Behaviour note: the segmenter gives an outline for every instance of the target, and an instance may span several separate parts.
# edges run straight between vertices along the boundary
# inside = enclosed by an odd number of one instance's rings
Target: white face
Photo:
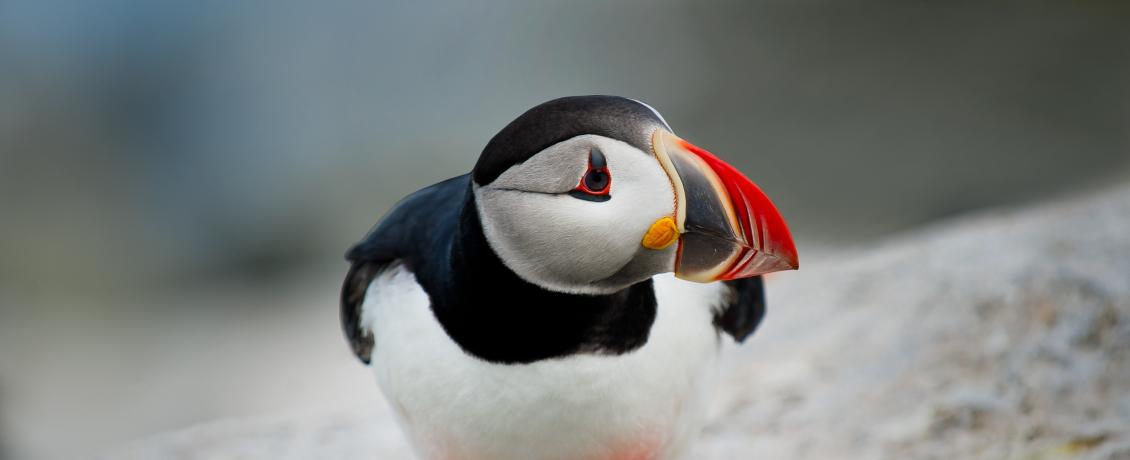
[[[659,273],[673,271],[676,244],[660,249],[647,249],[640,243],[655,221],[675,213],[675,192],[670,179],[654,156],[619,140],[596,135],[580,135],[556,144],[510,168],[489,184],[475,187],[474,192],[485,235],[489,243],[505,265],[525,280],[552,291],[593,294],[615,292]],[[608,179],[607,200],[587,191],[576,191],[584,181],[594,150],[604,157]],[[589,180],[589,184],[601,186],[601,180]]]

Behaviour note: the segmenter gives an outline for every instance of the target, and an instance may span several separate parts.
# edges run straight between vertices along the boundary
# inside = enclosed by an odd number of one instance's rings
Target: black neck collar
[[[483,233],[473,193],[467,189],[458,226],[451,234],[446,267],[443,288],[430,290],[433,312],[448,334],[468,353],[488,361],[500,363],[526,363],[580,353],[619,354],[634,350],[645,344],[656,315],[656,298],[650,279],[609,295],[581,295],[552,292],[523,280],[506,267],[490,247]]]

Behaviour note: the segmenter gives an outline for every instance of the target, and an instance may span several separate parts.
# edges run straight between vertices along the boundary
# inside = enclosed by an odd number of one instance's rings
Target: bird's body
[[[719,341],[710,305],[722,302],[722,284],[698,285],[661,274],[654,282],[658,308],[650,339],[640,348],[622,355],[580,354],[519,365],[492,363],[467,355],[448,337],[430,310],[427,296],[408,269],[398,265],[375,278],[369,292],[381,292],[365,300],[364,309],[379,340],[371,365],[380,385],[422,458],[452,460],[643,460],[677,458],[700,429]]]
[[[780,216],[751,182],[713,156],[675,137],[653,108],[628,99],[598,96],[559,99],[530,110],[492,139],[474,171],[418,191],[401,201],[346,257],[353,263],[342,290],[342,325],[354,353],[371,367],[418,455],[427,460],[660,460],[680,458],[701,427],[719,346],[725,335],[742,342],[759,325],[765,310],[761,273],[795,267],[795,249]]]

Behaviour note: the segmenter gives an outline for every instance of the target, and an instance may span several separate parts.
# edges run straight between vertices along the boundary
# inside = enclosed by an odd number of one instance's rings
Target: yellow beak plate
[[[680,235],[673,217],[662,217],[654,222],[643,237],[641,244],[646,248],[655,250],[659,250],[667,248],[678,239]]]

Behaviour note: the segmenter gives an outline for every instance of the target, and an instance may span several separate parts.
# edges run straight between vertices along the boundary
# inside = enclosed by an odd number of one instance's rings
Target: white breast
[[[459,460],[633,460],[677,458],[701,427],[706,394],[712,384],[719,339],[713,326],[711,309],[722,296],[722,284],[703,285],[681,281],[668,274],[654,278],[659,310],[648,341],[642,348],[619,356],[581,355],[517,365],[493,364],[468,355],[448,337],[431,312],[427,296],[409,271],[396,266],[374,279],[366,296],[361,323],[375,332],[376,344],[371,364],[381,389],[395,409],[417,453],[425,459]]]

